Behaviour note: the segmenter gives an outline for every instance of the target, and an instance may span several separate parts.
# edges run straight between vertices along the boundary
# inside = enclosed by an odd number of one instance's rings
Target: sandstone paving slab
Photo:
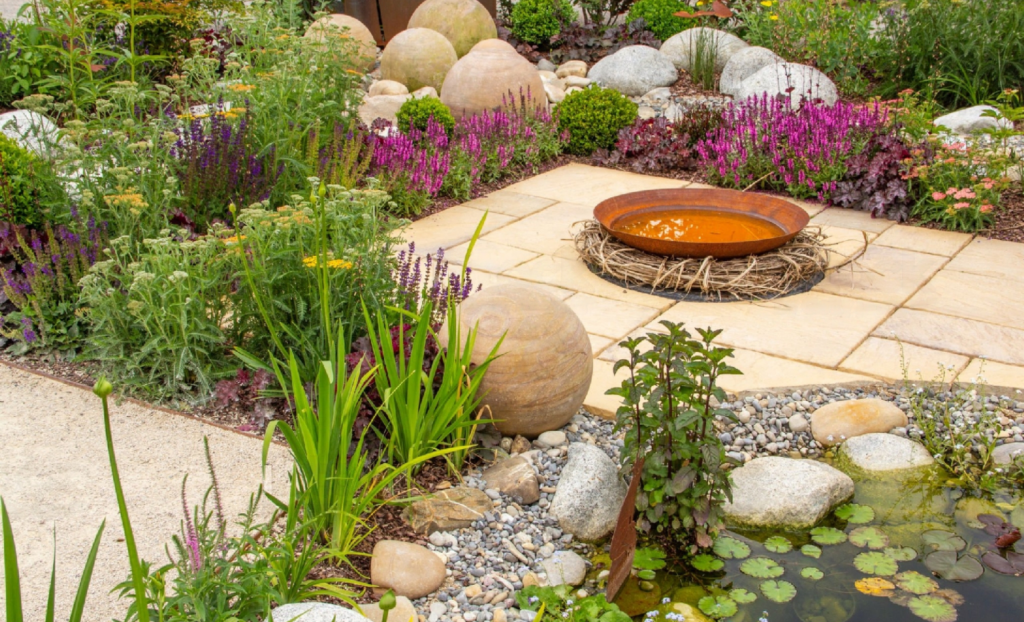
[[[648,322],[658,315],[658,309],[647,306],[600,297],[584,293],[578,293],[566,300],[566,304],[573,310],[582,322],[588,333],[604,336],[613,339],[619,339],[631,330]]]
[[[592,207],[604,200],[624,193],[662,188],[681,188],[687,186],[689,182],[578,164],[570,164],[506,187],[507,191],[566,202],[581,204]]]
[[[588,337],[590,341],[592,352],[595,357],[614,344],[615,340],[608,337],[588,333]]]
[[[854,229],[879,234],[883,232],[895,224],[892,220],[877,218],[872,218],[868,212],[839,208],[828,208],[822,210],[812,218],[811,224],[822,225],[830,225],[850,229]]]
[[[618,396],[607,395],[606,391],[611,388],[621,386],[622,381],[628,378],[628,369],[624,368],[619,369],[618,373],[613,373],[613,363],[598,359],[594,363],[592,381],[584,402],[584,407],[590,412],[595,415],[611,419],[615,419],[615,414],[622,401]]]
[[[1024,390],[1024,366],[1009,365],[993,361],[976,358],[972,360],[956,379],[961,383],[972,383],[981,380],[985,384],[992,387],[1003,387]]]
[[[741,302],[712,304],[686,301],[678,303],[659,318],[685,323],[689,326],[712,327],[724,330],[717,340],[722,344],[834,368],[854,350],[867,335],[889,315],[893,306],[812,291],[806,293],[758,303]],[[653,324],[647,328],[657,329]]]
[[[520,218],[530,215],[557,202],[553,199],[528,195],[502,189],[488,195],[471,200],[463,205],[471,208],[498,213]]]
[[[953,352],[974,357],[981,357],[1012,365],[1024,365],[1024,330],[968,319],[913,309],[899,309],[873,332],[876,337],[895,338],[906,344],[911,344]]]
[[[733,358],[727,359],[728,364],[740,370],[743,375],[729,375],[720,377],[719,384],[727,391],[735,393],[760,389],[817,386],[829,384],[869,384],[876,381],[865,375],[845,372],[742,349],[735,349]]]
[[[565,300],[577,292],[564,288],[552,286],[541,283],[532,282],[503,275],[478,270],[472,272],[471,277],[474,290],[479,286],[486,288],[496,285],[509,283],[518,284],[527,283],[541,288],[555,296],[561,300]]]
[[[106,521],[83,618],[87,622],[123,619],[128,604],[109,591],[128,576],[129,567],[107,455],[100,402],[91,392],[0,364],[0,437],[5,440],[0,456],[0,491],[11,517],[19,559],[26,620],[43,620],[53,552],[52,532],[55,526],[57,542],[56,619],[67,618],[81,572],[100,522]],[[187,492],[190,507],[200,502],[209,484],[202,439],[208,437],[227,521],[232,525],[263,481],[261,470],[262,441],[190,418],[128,402],[112,405],[111,420],[118,465],[141,558],[160,566],[168,561],[164,547],[179,530],[182,513],[181,489],[183,476],[189,474]],[[266,488],[276,496],[287,496],[291,458],[287,449],[275,444],[270,449]],[[267,518],[274,507],[264,499],[260,516]],[[0,592],[0,612],[5,596]]]
[[[824,210],[826,206],[820,203],[800,200],[789,197],[786,197],[785,200],[798,206],[808,213],[808,215],[813,217]]]
[[[838,295],[891,304],[900,304],[912,295],[946,263],[947,259],[939,256],[871,244],[856,262],[838,269],[828,274],[823,281],[815,286],[814,290]]]
[[[904,249],[919,252],[951,257],[956,254],[970,242],[973,236],[969,234],[897,224],[887,229],[873,242],[878,245]]]
[[[494,273],[500,273],[540,256],[537,253],[483,239],[478,239],[475,244],[468,265],[474,270],[482,270]],[[445,258],[453,264],[463,265],[469,245],[469,241],[449,249]]]
[[[632,331],[622,338],[615,341],[614,344],[607,348],[596,357],[612,363],[629,356],[628,350],[624,347],[620,346],[619,342],[629,339],[642,337],[652,332],[663,333],[667,332],[661,324],[640,327]],[[650,350],[651,346],[645,341],[640,346],[640,352],[645,353]]]
[[[572,237],[571,228],[574,223],[583,220],[590,220],[593,216],[593,208],[575,203],[558,203],[516,222],[503,227],[481,238],[482,239],[542,254],[552,255],[563,246],[571,243]]]
[[[865,252],[867,247],[878,234],[853,229],[824,225],[820,227],[825,237],[822,244],[831,251],[829,259],[829,267],[832,268],[841,265]]]
[[[515,220],[512,216],[496,213],[488,213],[484,211],[459,205],[442,211],[412,223],[397,233],[407,241],[415,242],[418,252],[433,252],[440,248],[446,249],[470,241],[482,217],[487,217],[483,233],[495,230]]]
[[[942,270],[905,304],[906,307],[986,322],[1024,330],[1024,287],[1013,281],[1008,283],[1004,278],[946,270]]]
[[[972,241],[951,260],[945,269],[1006,279],[1019,283],[1024,282],[1024,272],[1021,268],[1024,264],[1024,244],[998,240],[990,240],[979,238]]]
[[[951,380],[966,367],[970,359],[966,356],[872,336],[867,339],[848,357],[838,366],[842,370],[873,376],[898,382],[905,378],[910,381],[931,381],[941,377]]]
[[[541,256],[533,260],[504,273],[504,276],[565,288],[605,298],[647,306],[661,310],[667,310],[675,301],[657,296],[629,290],[607,281],[592,273],[582,261],[549,256]]]

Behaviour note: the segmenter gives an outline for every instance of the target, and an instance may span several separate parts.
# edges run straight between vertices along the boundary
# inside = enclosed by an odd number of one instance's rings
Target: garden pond
[[[661,556],[639,549],[635,563],[641,578],[628,581],[615,601],[627,614],[651,622],[695,622],[707,619],[752,622],[765,618],[771,622],[889,622],[977,620],[988,622],[1020,621],[1024,610],[1024,575],[1024,545],[1016,544],[1016,527],[1024,525],[1024,495],[1019,491],[1001,491],[979,498],[954,485],[936,468],[905,475],[855,476],[855,496],[814,529],[801,532],[735,531],[719,536],[712,553],[695,557],[686,568],[665,568]]]

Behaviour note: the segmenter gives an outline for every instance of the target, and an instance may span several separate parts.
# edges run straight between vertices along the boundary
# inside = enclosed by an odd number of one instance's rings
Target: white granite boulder
[[[37,155],[47,157],[57,148],[60,139],[59,130],[55,123],[45,116],[37,112],[26,110],[17,110],[0,114],[0,132],[16,142],[25,149]]]
[[[756,46],[748,46],[737,51],[732,55],[722,71],[720,79],[719,89],[723,94],[734,95],[739,91],[742,81],[768,65],[784,62],[782,58],[767,48]]]
[[[732,525],[749,528],[786,529],[802,529],[812,527],[831,512],[834,508],[854,495],[854,482],[850,477],[829,465],[811,460],[779,457],[760,457],[747,463],[732,473],[732,502],[727,502],[723,508],[727,521]]]
[[[985,112],[998,112],[995,107],[984,105],[978,105],[953,112],[934,119],[933,124],[938,127],[942,127],[959,134],[970,134],[989,129],[1005,129],[1013,127],[1011,122],[1004,118],[997,118],[990,116],[985,116]]]
[[[268,622],[328,622],[372,622],[367,618],[351,609],[337,605],[319,602],[305,602],[281,605],[271,611]]]
[[[835,104],[839,97],[835,84],[823,73],[813,67],[792,63],[776,63],[761,68],[741,83],[735,95],[736,100],[745,100],[766,94],[771,98],[781,96],[787,98],[793,107],[798,107],[806,100],[820,100],[827,105]]]
[[[589,70],[587,78],[605,87],[614,89],[629,96],[641,96],[655,88],[673,84],[678,78],[678,72],[670,59],[654,48],[640,45],[626,47],[602,59]]]
[[[598,540],[610,534],[614,529],[620,509],[626,495],[626,487],[618,472],[618,468],[608,455],[598,447],[584,443],[573,443],[569,446],[567,463],[563,469],[549,511],[552,516],[557,519],[561,529],[585,541]]]
[[[851,464],[865,471],[892,471],[930,466],[935,462],[925,447],[919,443],[896,435],[884,433],[871,433],[852,438],[843,443],[840,449],[840,455],[847,459]]]
[[[701,43],[714,46],[715,60],[715,72],[721,72],[735,53],[749,46],[746,42],[732,34],[719,30],[708,28],[698,27],[685,30],[672,36],[663,43],[660,49],[673,63],[680,70],[691,72],[695,52]]]

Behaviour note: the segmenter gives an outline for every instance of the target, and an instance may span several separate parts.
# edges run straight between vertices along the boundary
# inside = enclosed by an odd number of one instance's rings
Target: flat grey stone
[[[332,622],[372,622],[367,618],[351,609],[336,605],[317,602],[305,602],[288,604],[280,606],[270,612],[269,622]]]
[[[624,47],[617,52],[604,58],[591,68],[586,77],[605,87],[614,89],[630,96],[641,96],[655,88],[672,85],[678,78],[678,72],[670,59],[656,49],[640,45]]]
[[[1016,457],[1024,456],[1024,443],[1020,442],[1014,442],[1001,445],[995,448],[992,454],[992,459],[995,464],[1002,465],[1007,465],[1013,462]]]
[[[586,577],[586,562],[577,554],[571,551],[557,551],[549,558],[544,560],[541,565],[547,575],[549,587],[566,584],[574,586],[582,584]]]
[[[933,122],[935,126],[944,127],[959,134],[969,134],[979,132],[986,129],[1011,128],[1012,124],[1006,119],[983,116],[986,111],[997,112],[995,107],[984,105],[979,105],[955,111],[937,118]]]
[[[884,433],[871,433],[848,439],[842,445],[839,452],[855,466],[866,471],[891,471],[931,466],[935,461],[925,447],[919,443],[896,435]]]
[[[801,529],[811,527],[831,512],[833,508],[852,497],[854,493],[854,483],[849,476],[828,465],[816,461],[771,456],[754,459],[732,472],[732,502],[727,502],[723,508],[728,523],[740,527]]]

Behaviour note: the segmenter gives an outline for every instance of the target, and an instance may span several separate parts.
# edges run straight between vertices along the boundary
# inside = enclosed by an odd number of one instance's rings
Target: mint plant
[[[628,358],[619,360],[613,369],[629,368],[629,376],[620,387],[608,390],[608,394],[621,396],[624,402],[617,412],[616,429],[625,431],[625,444],[619,456],[623,473],[631,472],[635,460],[642,456],[645,460],[635,506],[641,515],[637,524],[641,530],[669,537],[682,552],[693,555],[700,549],[712,546],[713,537],[723,525],[721,504],[731,496],[730,479],[723,467],[725,463],[724,447],[716,433],[715,418],[735,419],[731,412],[713,405],[725,401],[725,392],[717,384],[719,376],[741,374],[724,361],[734,353],[732,349],[712,346],[721,330],[697,329],[697,339],[679,323],[663,321],[667,334],[651,333],[619,343],[630,352]]]

